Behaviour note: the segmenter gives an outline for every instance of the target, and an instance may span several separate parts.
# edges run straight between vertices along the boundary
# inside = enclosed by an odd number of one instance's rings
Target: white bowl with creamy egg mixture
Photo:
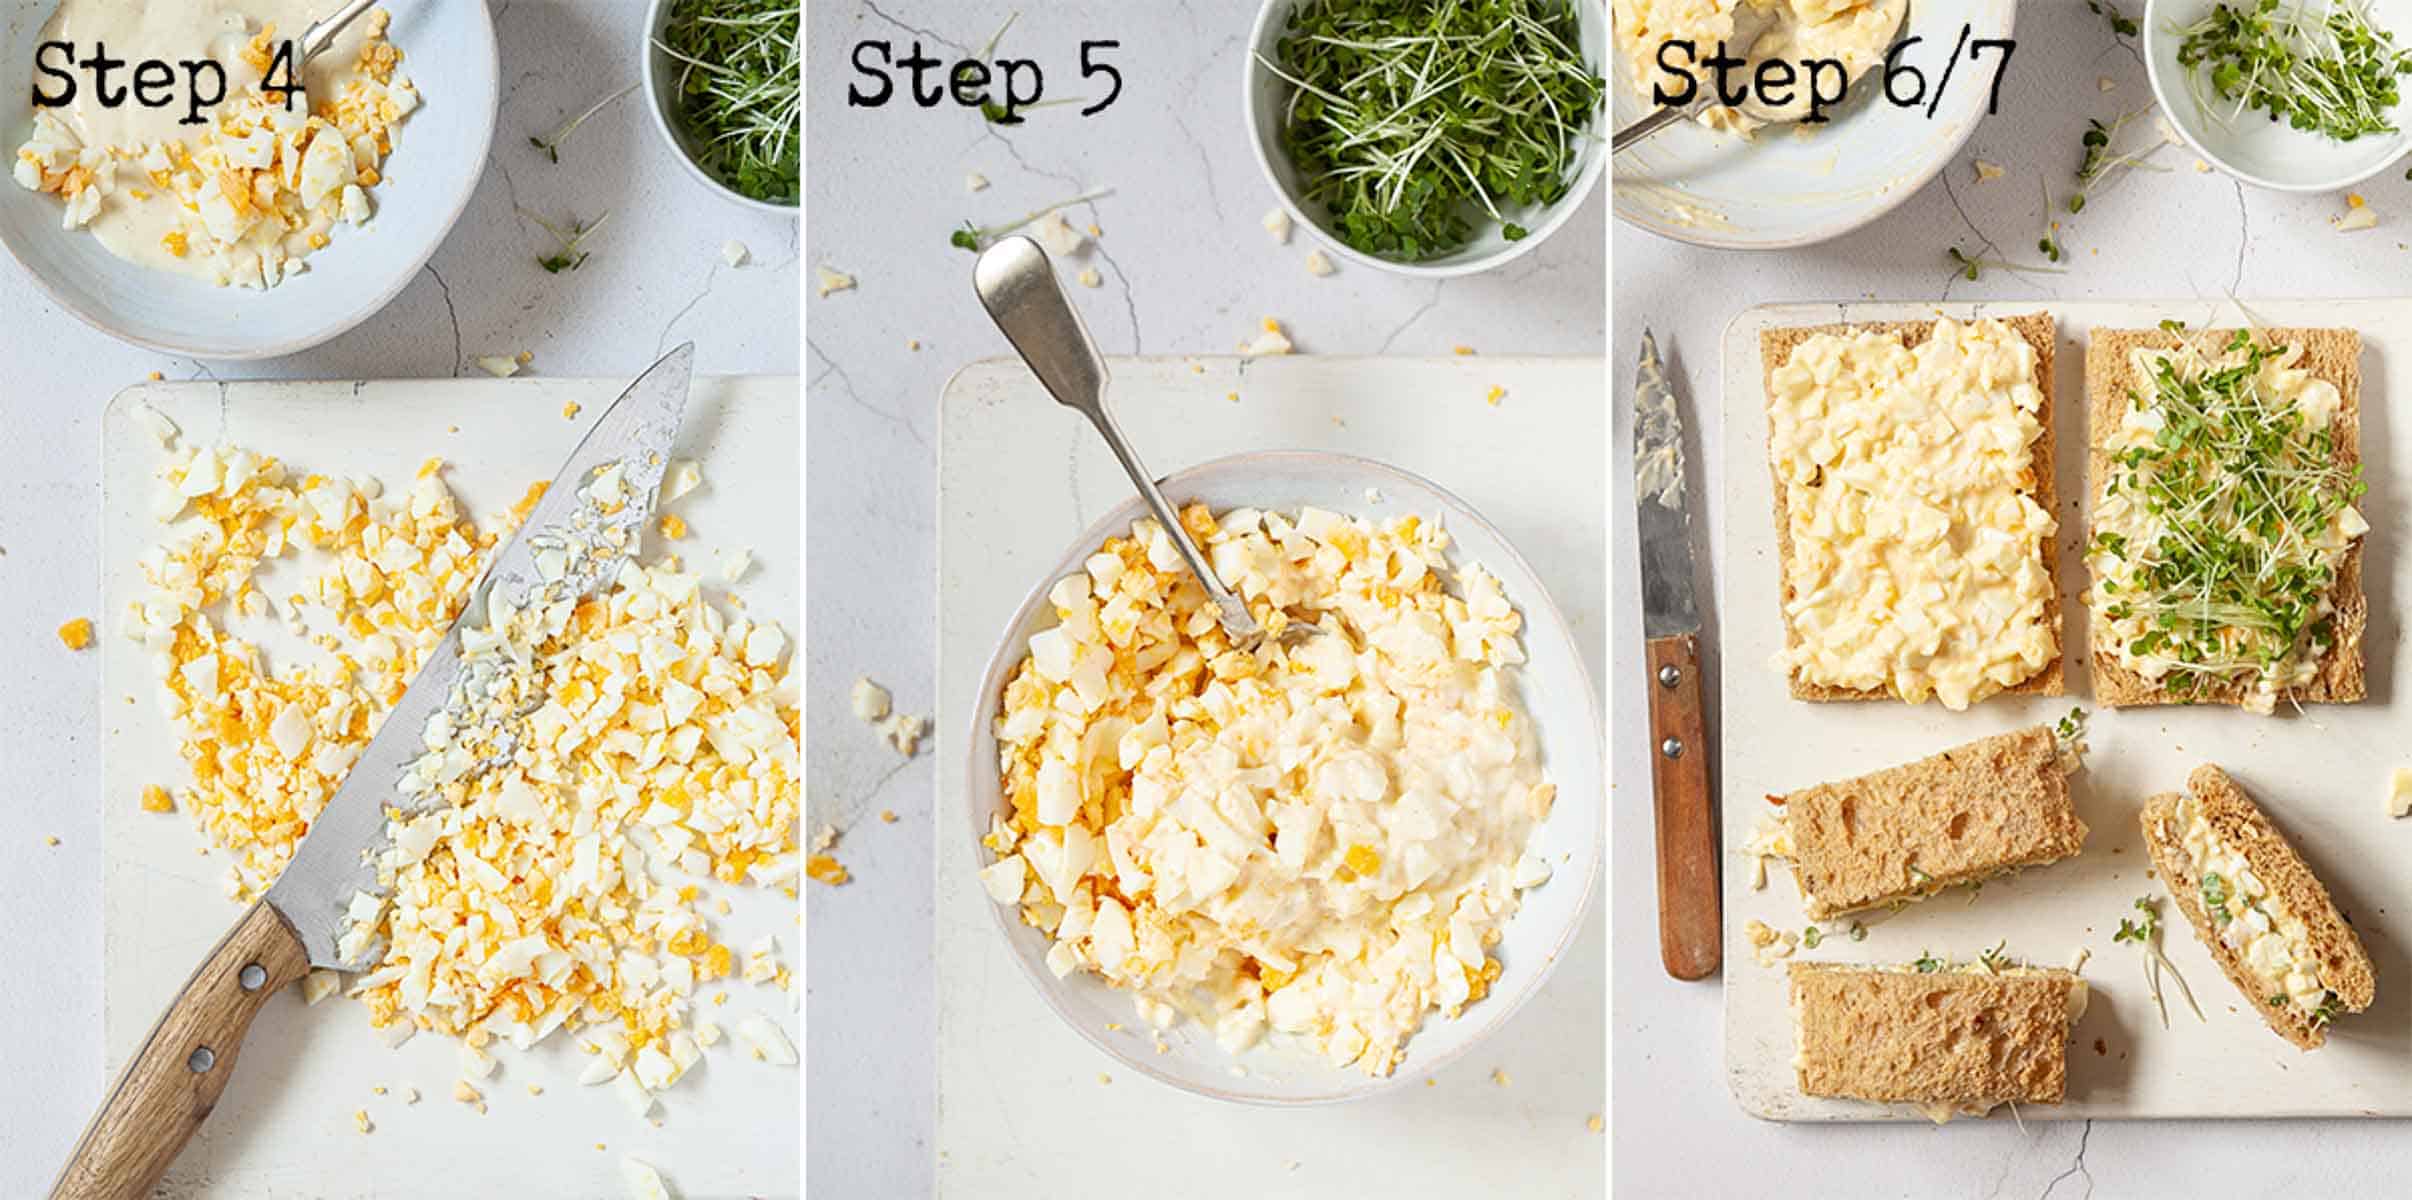
[[[1139,1014],[1132,995],[1086,970],[1060,977],[1046,964],[1053,938],[1023,921],[1019,906],[979,901],[991,909],[1007,948],[1054,1010],[1076,1031],[1123,1064],[1186,1091],[1221,1099],[1281,1106],[1357,1099],[1430,1074],[1500,1028],[1541,985],[1580,927],[1602,860],[1605,804],[1598,704],[1579,646],[1533,571],[1499,533],[1450,493],[1420,477],[1368,460],[1317,452],[1260,452],[1215,460],[1165,478],[1162,489],[1176,506],[1200,501],[1219,514],[1238,507],[1294,514],[1306,506],[1379,521],[1411,514],[1448,530],[1450,566],[1478,564],[1496,578],[1507,601],[1521,614],[1524,663],[1511,671],[1517,698],[1533,729],[1542,768],[1557,797],[1526,847],[1551,869],[1548,881],[1523,891],[1492,952],[1501,967],[1487,994],[1451,1018],[1430,1011],[1386,1078],[1331,1063],[1284,1035],[1271,1035],[1238,1055],[1219,1046],[1213,1028],[1186,1018],[1159,1033]],[[996,857],[982,842],[997,814],[1009,812],[1000,772],[997,724],[1006,685],[1031,648],[1031,637],[1057,624],[1049,593],[1060,579],[1076,574],[1108,538],[1127,535],[1144,510],[1135,496],[1086,529],[1035,583],[990,656],[966,738],[972,792],[967,846],[974,868],[988,867]]]
[[[404,55],[399,69],[411,81],[420,102],[394,129],[368,222],[330,229],[327,244],[308,255],[305,270],[266,290],[224,285],[120,258],[86,229],[64,229],[61,198],[0,182],[0,242],[60,307],[113,336],[154,350],[206,359],[261,359],[294,353],[337,336],[382,308],[419,273],[460,215],[480,178],[496,121],[500,66],[486,4],[394,0],[386,39]],[[47,0],[24,0],[6,10],[5,38],[0,40],[0,96],[12,98],[0,113],[0,136],[12,161],[34,129],[33,92],[37,43],[58,5]],[[170,27],[161,10],[243,12],[242,0],[167,0],[151,5],[143,20]],[[124,47],[111,43],[111,57],[180,59],[198,54],[168,45]],[[336,0],[310,0],[300,8],[332,11]],[[295,0],[278,0],[279,13],[297,9]],[[89,87],[90,75],[78,71],[79,86]]]
[[[1782,249],[1822,242],[1871,222],[1913,195],[1951,161],[1986,113],[2001,54],[1990,50],[1974,59],[1962,48],[1932,118],[1925,107],[1899,107],[1885,101],[1882,61],[1820,125],[1771,125],[1749,136],[1714,130],[1697,121],[1680,122],[1617,157],[1611,171],[1613,209],[1621,221],[1674,240],[1715,248]],[[2010,39],[2017,0],[1884,0],[1905,12],[1896,39],[1919,38],[1894,61],[1921,73],[1929,102],[1960,39]],[[1652,112],[1651,75],[1638,73],[1624,32],[1637,14],[1660,21],[1697,6],[1673,0],[1610,0],[1620,32],[1611,74],[1612,127],[1621,129]],[[2072,0],[2070,18],[2096,19]],[[1895,89],[1906,96],[1914,84],[1905,73]]]

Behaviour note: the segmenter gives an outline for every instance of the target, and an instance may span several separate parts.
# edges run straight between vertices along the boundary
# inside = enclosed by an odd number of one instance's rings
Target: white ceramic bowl
[[[686,173],[725,200],[745,208],[789,216],[797,214],[797,206],[768,203],[733,189],[695,162],[688,134],[680,127],[672,107],[677,95],[677,79],[681,64],[661,50],[656,41],[667,20],[673,0],[652,0],[647,12],[640,49],[645,96],[656,129]],[[804,132],[799,128],[795,134],[801,138]]]
[[[1236,1058],[1220,1050],[1210,1032],[1187,1020],[1163,1035],[1169,1051],[1155,1054],[1155,1038],[1129,998],[1086,971],[1059,979],[1044,964],[1049,937],[1019,920],[1018,911],[982,900],[1025,974],[1071,1028],[1130,1068],[1188,1092],[1220,1099],[1276,1105],[1316,1104],[1358,1098],[1427,1077],[1504,1025],[1539,988],[1578,932],[1601,865],[1606,800],[1599,709],[1579,645],[1529,565],[1465,503],[1423,478],[1368,460],[1320,452],[1276,451],[1224,457],[1169,476],[1160,485],[1173,504],[1202,501],[1219,511],[1240,505],[1291,511],[1304,504],[1371,516],[1417,513],[1441,519],[1453,538],[1452,561],[1480,563],[1495,575],[1525,620],[1524,645],[1529,659],[1516,680],[1558,797],[1533,846],[1553,867],[1552,879],[1527,893],[1496,948],[1503,970],[1490,995],[1451,1020],[1433,1015],[1409,1043],[1394,1074],[1377,1080],[1273,1040]],[[994,815],[1011,810],[1001,790],[993,722],[1006,680],[1027,653],[1028,638],[1054,622],[1045,594],[1058,579],[1076,572],[1108,537],[1123,534],[1145,511],[1135,495],[1084,531],[1033,586],[989,659],[965,738],[972,793],[960,851],[984,867],[993,857],[980,843]],[[1368,487],[1385,494],[1378,507],[1365,502]]]
[[[2170,30],[2194,23],[2211,10],[2218,0],[2148,0],[2144,10],[2145,57],[2154,98],[2183,138],[2205,160],[2244,183],[2280,191],[2321,192],[2342,189],[2395,166],[2412,146],[2412,114],[2400,103],[2394,111],[2395,134],[2366,136],[2342,143],[2271,120],[2265,111],[2247,110],[2229,117],[2233,105],[2202,89],[2217,111],[2207,113],[2190,86],[2190,71],[2177,62],[2182,39]],[[2372,23],[2394,35],[2397,49],[2412,49],[2412,0],[2369,0]]]
[[[445,0],[393,5],[389,39],[406,55],[402,71],[415,82],[424,102],[399,128],[383,182],[373,190],[377,214],[365,229],[339,228],[330,246],[309,256],[307,272],[268,291],[216,287],[206,282],[135,265],[112,255],[88,231],[61,229],[61,202],[10,183],[0,184],[0,241],[55,302],[91,325],[126,341],[162,352],[219,360],[265,359],[294,353],[336,337],[384,307],[420,272],[462,212],[480,179],[496,122],[500,77],[493,28],[485,3]],[[0,38],[0,94],[10,106],[0,121],[0,153],[12,155],[31,129],[31,75],[38,34],[54,6],[41,0],[22,0],[9,6],[4,40]]]
[[[1618,219],[1655,234],[1696,245],[1738,249],[1785,249],[1821,242],[1869,223],[1915,193],[1952,160],[1985,113],[1997,55],[1989,53],[1980,61],[1959,60],[1932,119],[1923,108],[1903,108],[1884,102],[1881,66],[1855,84],[1850,98],[1825,126],[1803,137],[1786,128],[1763,130],[1754,139],[1714,132],[1695,122],[1682,122],[1620,155],[1612,167],[1613,207]],[[1900,37],[1924,39],[1900,54],[1899,63],[1922,71],[1931,89],[1965,28],[1973,39],[2011,37],[2016,0],[1910,0]],[[1623,128],[1651,112],[1649,96],[1633,87],[1632,65],[1617,53],[1612,76],[1613,128]],[[2055,18],[2076,0],[2053,0]]]
[[[1576,164],[1574,181],[1557,203],[1517,221],[1529,231],[1523,239],[1508,241],[1497,223],[1483,223],[1467,245],[1448,255],[1416,263],[1393,261],[1357,251],[1332,232],[1319,204],[1312,209],[1300,200],[1300,178],[1281,143],[1282,114],[1293,87],[1265,67],[1259,58],[1272,59],[1296,0],[1265,0],[1252,28],[1242,84],[1243,112],[1259,167],[1293,222],[1320,235],[1334,254],[1349,262],[1410,277],[1439,278],[1467,275],[1495,268],[1532,251],[1568,222],[1596,186],[1607,160],[1605,137],[1598,135],[1599,116]],[[1609,32],[1604,0],[1578,0],[1577,9],[1582,18],[1582,51],[1593,64],[1604,63],[1609,56]]]

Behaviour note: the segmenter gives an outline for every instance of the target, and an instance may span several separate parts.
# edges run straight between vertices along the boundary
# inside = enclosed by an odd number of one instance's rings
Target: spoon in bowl
[[[980,253],[974,272],[975,290],[989,315],[1050,394],[1061,404],[1085,416],[1103,438],[1149,510],[1213,602],[1223,631],[1239,649],[1253,649],[1267,633],[1243,602],[1225,586],[1137,456],[1104,403],[1109,373],[1096,345],[1061,288],[1044,251],[1028,236],[1005,237]],[[1314,624],[1296,620],[1283,628],[1284,641],[1319,631]]]

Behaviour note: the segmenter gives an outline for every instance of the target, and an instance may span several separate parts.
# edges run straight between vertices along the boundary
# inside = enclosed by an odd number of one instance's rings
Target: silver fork
[[[1107,444],[1146,504],[1216,608],[1219,624],[1236,647],[1253,650],[1267,633],[1239,598],[1223,584],[1119,428],[1104,400],[1109,374],[1096,345],[1061,288],[1044,251],[1028,236],[1011,236],[998,241],[980,254],[974,270],[975,291],[995,324],[1057,402],[1085,416]],[[1320,631],[1307,622],[1292,622],[1282,631],[1284,643]]]

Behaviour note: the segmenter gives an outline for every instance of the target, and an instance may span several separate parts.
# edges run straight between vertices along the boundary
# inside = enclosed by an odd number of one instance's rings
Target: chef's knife
[[[378,890],[374,862],[389,807],[405,805],[397,783],[424,749],[425,723],[448,702],[460,673],[461,624],[485,613],[485,597],[497,588],[515,602],[538,582],[530,536],[567,527],[581,505],[577,494],[594,471],[621,462],[631,499],[595,525],[626,529],[633,549],[652,510],[685,409],[694,354],[691,342],[672,351],[636,380],[589,431],[513,538],[495,558],[456,619],[316,820],[278,881],[240,917],[183,986],[116,1080],[53,1186],[53,1200],[137,1200],[151,1195],[159,1179],[210,1112],[229,1081],[246,1031],[268,998],[315,967],[354,970],[367,964],[344,961],[336,948],[353,895]],[[614,573],[602,570],[574,577],[582,595],[597,591]]]
[[[1717,971],[1721,958],[1721,906],[1698,645],[1701,623],[1694,591],[1695,576],[1686,505],[1681,406],[1649,330],[1641,341],[1635,401],[1634,470],[1656,831],[1662,961],[1671,976],[1696,981]]]

